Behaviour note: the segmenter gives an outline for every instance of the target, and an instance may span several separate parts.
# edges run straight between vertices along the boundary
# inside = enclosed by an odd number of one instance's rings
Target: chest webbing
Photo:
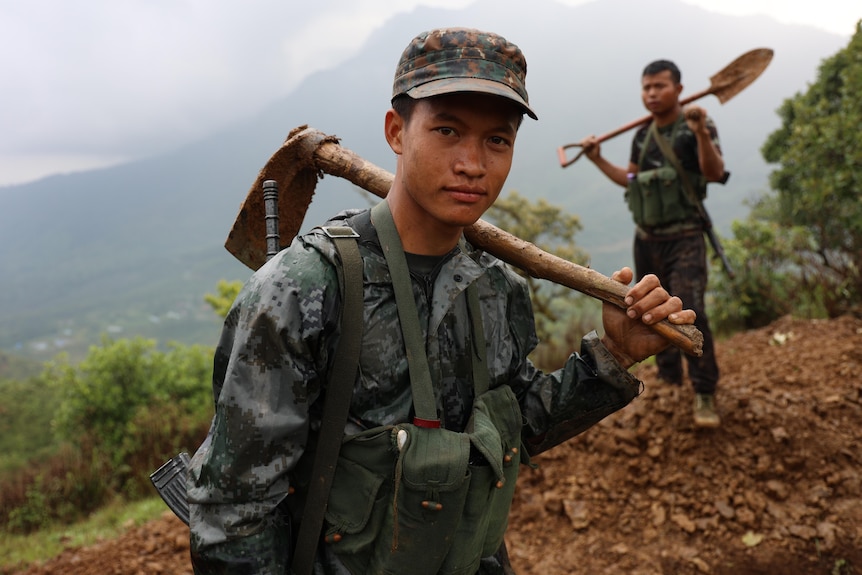
[[[436,406],[431,375],[417,309],[412,290],[410,276],[404,251],[387,202],[382,201],[372,209],[371,214],[392,279],[401,330],[404,337],[415,413],[414,424],[425,427],[440,427],[440,421]],[[486,362],[486,348],[477,287],[475,281],[467,287],[468,312],[471,322],[473,346],[472,362],[473,380],[476,398],[489,389],[489,378]],[[465,249],[462,241],[461,250]]]

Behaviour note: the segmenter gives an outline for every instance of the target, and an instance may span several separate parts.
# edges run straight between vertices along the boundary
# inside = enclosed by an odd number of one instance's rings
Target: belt
[[[636,233],[640,239],[656,239],[667,240],[695,236],[704,232],[703,228],[701,224],[696,222],[685,221],[683,222],[675,222],[670,224],[659,226],[654,226],[636,225]]]

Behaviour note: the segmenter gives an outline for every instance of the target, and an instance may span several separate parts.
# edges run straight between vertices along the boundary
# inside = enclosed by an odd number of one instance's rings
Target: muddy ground
[[[829,321],[780,320],[766,328],[739,334],[718,344],[718,357],[722,373],[718,401],[723,423],[718,430],[695,430],[691,421],[692,389],[659,384],[650,365],[637,369],[646,389],[632,404],[584,434],[536,459],[538,470],[523,469],[506,538],[514,564],[521,575],[589,574],[838,575],[862,574],[862,319],[847,316]],[[88,548],[70,548],[54,559],[16,572],[31,575],[129,575],[190,574],[187,528],[168,512],[161,518]]]

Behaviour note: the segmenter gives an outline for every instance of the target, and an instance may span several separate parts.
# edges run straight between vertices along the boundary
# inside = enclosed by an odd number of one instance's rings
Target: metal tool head
[[[768,48],[760,48],[749,51],[740,56],[723,69],[710,78],[711,91],[719,100],[723,104],[743,90],[756,80],[768,66],[772,59],[774,54],[773,50]]]
[[[254,271],[266,262],[267,258],[265,206],[263,194],[263,183],[269,179],[278,182],[279,237],[289,243],[299,232],[312,199],[320,173],[314,161],[314,152],[320,144],[326,141],[338,142],[336,138],[303,125],[292,130],[283,144],[264,165],[248,192],[225,242],[226,249],[240,261]]]

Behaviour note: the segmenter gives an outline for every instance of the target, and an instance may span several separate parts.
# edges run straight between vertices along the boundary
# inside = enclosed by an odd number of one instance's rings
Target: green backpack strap
[[[341,321],[341,335],[335,353],[329,379],[322,417],[322,423],[312,469],[312,473],[293,559],[291,572],[297,575],[311,575],[330,490],[334,475],[357,373],[361,345],[363,321],[363,266],[356,239],[360,236],[350,227],[329,226],[321,228],[333,241],[342,261],[343,279],[343,299]]]
[[[384,200],[377,204],[372,210],[371,214],[391,276],[402,334],[404,337],[416,419],[415,423],[424,427],[440,427],[440,421],[436,409],[436,404],[423,336],[411,284],[409,271],[401,242],[388,203]]]
[[[441,422],[437,413],[432,381],[424,341],[410,279],[409,271],[401,242],[388,203],[384,200],[373,207],[371,213],[391,276],[400,325],[405,342],[415,414],[414,424],[424,427],[439,427]],[[474,388],[476,398],[489,389],[489,378],[486,357],[486,347],[477,286],[474,281],[466,289],[473,344],[472,367]],[[466,245],[462,240],[459,244],[461,250],[466,253]]]

